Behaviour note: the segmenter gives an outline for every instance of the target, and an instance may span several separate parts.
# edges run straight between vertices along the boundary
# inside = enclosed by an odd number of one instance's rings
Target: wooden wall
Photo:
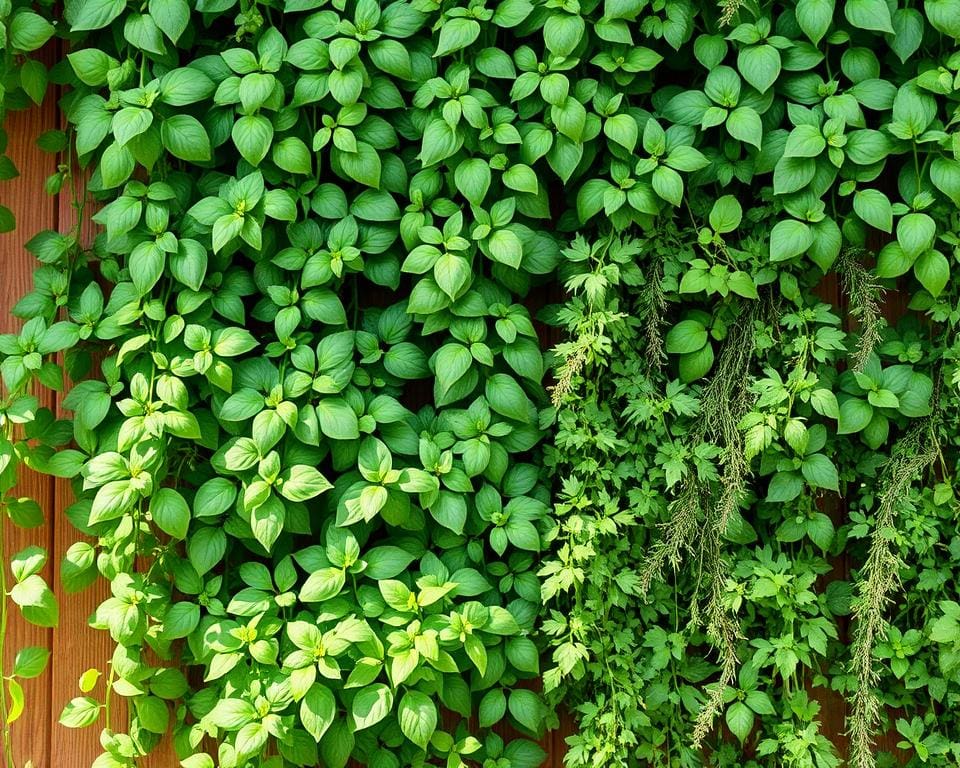
[[[30,759],[35,768],[87,768],[100,752],[97,726],[77,731],[61,727],[56,723],[64,704],[79,693],[77,682],[83,671],[94,666],[105,672],[113,647],[108,635],[88,628],[87,620],[97,603],[106,595],[106,584],[100,583],[78,595],[63,595],[57,573],[62,554],[79,536],[62,513],[69,503],[69,483],[26,473],[20,492],[39,501],[46,514],[47,524],[41,529],[22,531],[8,525],[6,531],[7,549],[2,568],[10,554],[30,544],[41,544],[52,554],[44,575],[57,592],[61,608],[59,629],[54,631],[32,627],[13,615],[4,668],[11,669],[16,649],[29,645],[45,646],[53,651],[48,671],[37,679],[25,681],[26,710],[22,719],[14,725],[15,757],[20,768]],[[9,155],[21,173],[19,177],[0,186],[0,200],[14,211],[17,219],[17,231],[0,236],[0,333],[14,330],[18,323],[9,311],[30,286],[35,259],[22,246],[32,235],[47,227],[66,232],[71,225],[72,213],[67,196],[55,199],[44,194],[44,181],[56,168],[57,158],[40,151],[34,141],[42,131],[59,126],[53,97],[41,107],[8,116]],[[821,690],[814,693],[823,703],[822,717],[826,731],[843,750],[845,746],[844,728],[845,702],[834,694]],[[563,736],[571,732],[570,719],[565,716],[561,730],[547,736],[543,743],[549,754],[548,767],[562,768]],[[145,768],[175,768],[178,763],[171,750],[165,748],[145,762]],[[825,284],[823,298],[844,311],[844,302],[835,280]],[[890,750],[898,739],[888,735],[879,746]],[[846,514],[842,501],[831,511],[840,519]],[[45,405],[57,407],[56,397],[44,392]],[[895,301],[889,305],[890,314],[899,314],[903,308]],[[92,695],[102,697],[103,677]],[[847,568],[847,563],[836,564],[842,574]]]

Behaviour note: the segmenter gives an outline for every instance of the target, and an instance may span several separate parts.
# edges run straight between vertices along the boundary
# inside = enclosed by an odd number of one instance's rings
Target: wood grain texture
[[[55,158],[42,152],[34,143],[39,134],[55,125],[56,117],[52,99],[41,107],[9,115],[6,126],[10,139],[7,153],[21,174],[18,178],[4,183],[0,189],[3,201],[15,214],[18,228],[13,232],[0,235],[0,252],[2,259],[0,286],[0,331],[9,332],[19,329],[22,322],[12,316],[11,310],[19,298],[31,288],[35,259],[23,246],[35,232],[56,226],[55,200],[44,194],[44,181],[55,169]],[[37,768],[46,768],[55,764],[51,762],[51,736],[57,715],[51,709],[51,676],[46,675],[24,682],[26,705],[25,715],[14,725],[14,753],[19,766],[31,759]],[[48,523],[40,529],[22,530],[4,521],[5,551],[0,566],[9,572],[7,563],[10,555],[31,544],[43,546],[54,559],[51,521],[56,515],[52,479],[25,471],[18,489],[19,495],[32,497],[41,505]],[[4,669],[10,671],[17,650],[27,646],[51,647],[53,631],[28,625],[13,606],[5,648]],[[42,405],[52,408],[56,405],[52,392],[39,393]],[[50,583],[52,570],[49,560],[43,574]]]

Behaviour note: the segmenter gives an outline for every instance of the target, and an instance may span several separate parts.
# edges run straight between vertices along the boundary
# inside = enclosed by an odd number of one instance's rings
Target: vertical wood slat
[[[55,106],[49,98],[43,106],[9,115],[5,126],[9,137],[8,155],[20,172],[20,177],[2,184],[2,199],[15,213],[17,226],[14,232],[0,235],[0,332],[12,332],[18,330],[22,322],[12,316],[11,310],[19,298],[31,288],[35,259],[24,247],[24,243],[36,232],[56,226],[56,210],[54,200],[43,193],[44,181],[56,168],[56,158],[39,150],[35,142],[37,135],[55,125]],[[51,710],[52,679],[48,671],[38,678],[23,681],[26,703],[24,716],[13,725],[15,758],[19,767],[31,759],[36,768],[47,768],[50,764],[52,727],[58,714]],[[47,522],[39,529],[21,530],[3,518],[5,550],[1,564],[10,579],[9,556],[32,544],[46,547],[50,559],[42,573],[50,584],[52,575],[52,562],[57,556],[54,550],[51,521],[56,517],[52,479],[24,470],[17,493],[33,498],[40,504]],[[12,606],[4,655],[4,671],[10,673],[17,650],[30,645],[51,648],[53,631],[31,626],[21,618],[16,606]],[[39,392],[42,406],[56,407],[55,393]]]

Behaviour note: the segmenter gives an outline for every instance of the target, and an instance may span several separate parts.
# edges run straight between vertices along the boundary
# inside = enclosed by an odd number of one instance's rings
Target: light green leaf
[[[410,690],[405,693],[401,699],[398,710],[398,718],[401,730],[405,736],[422,749],[426,749],[431,737],[436,729],[438,721],[437,707],[428,696],[418,691]]]

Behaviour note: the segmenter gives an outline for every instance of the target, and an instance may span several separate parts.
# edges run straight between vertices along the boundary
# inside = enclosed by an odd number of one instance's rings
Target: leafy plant
[[[958,749],[940,703],[951,697],[952,683],[929,672],[931,622],[941,621],[931,593],[955,579],[948,555],[956,457],[954,445],[956,290],[952,279],[958,199],[954,188],[956,75],[957,3],[927,3],[916,9],[879,2],[800,2],[776,4],[597,4],[579,8],[586,32],[575,54],[577,82],[597,82],[593,106],[603,125],[584,142],[584,162],[564,182],[578,203],[561,221],[571,240],[560,271],[570,298],[548,316],[566,332],[556,351],[556,438],[546,457],[557,487],[552,556],[541,569],[552,666],[543,676],[551,701],[573,707],[581,730],[568,740],[567,765],[837,765],[841,757],[809,691],[849,698],[850,761],[861,768],[893,761],[873,744],[878,731],[901,733],[900,747],[935,765]],[[646,50],[647,73],[630,78],[614,65]],[[899,291],[910,305],[901,320],[884,297]],[[850,564],[850,578],[832,566],[837,557]]]
[[[24,331],[0,340],[10,425],[29,420],[25,439],[51,443],[16,450],[40,471],[73,479],[76,500],[66,513],[84,536],[67,551],[61,571],[68,592],[105,577],[111,590],[91,621],[117,644],[113,657],[87,675],[60,718],[65,727],[102,727],[99,766],[132,766],[170,732],[184,767],[369,763],[390,765],[489,760],[531,768],[544,756],[535,742],[549,718],[539,695],[521,682],[538,674],[536,565],[550,521],[549,494],[539,463],[545,363],[528,310],[520,303],[559,261],[559,243],[546,224],[550,206],[507,104],[514,64],[493,42],[534,13],[531,4],[510,1],[496,13],[478,7],[440,9],[425,2],[150,2],[141,7],[111,0],[75,0],[55,19],[71,49],[48,75],[62,86],[67,129],[46,142],[68,155],[47,188],[74,192],[79,215],[74,233],[38,233],[29,246],[42,263],[33,290],[18,306]],[[48,617],[37,553],[15,558],[12,596],[34,620]],[[62,404],[73,419],[54,423],[25,392],[36,383],[60,387],[59,353],[70,383]],[[75,183],[84,174],[97,206],[91,216]],[[490,729],[503,720],[521,734],[506,742]],[[467,48],[486,62],[472,74],[465,62]],[[91,244],[78,235],[90,219],[99,227]],[[7,63],[27,48],[9,35]],[[127,700],[128,723],[117,718],[116,696]],[[36,673],[40,660],[27,656],[20,674]],[[35,11],[18,2],[11,24]],[[97,696],[98,671],[106,680],[105,696]],[[21,64],[21,89],[31,87]]]
[[[46,188],[75,198],[76,229],[34,236],[36,288],[16,306],[24,329],[2,338],[4,505],[12,519],[39,520],[36,506],[10,495],[19,462],[74,482],[77,501],[66,513],[85,537],[68,549],[61,571],[68,591],[106,577],[112,589],[92,620],[117,643],[110,663],[85,675],[61,722],[103,726],[101,765],[132,766],[170,731],[185,768],[257,765],[483,763],[531,768],[544,758],[534,740],[556,720],[531,687],[545,645],[547,704],[573,708],[579,723],[566,758],[569,765],[838,765],[842,758],[820,720],[823,689],[850,699],[851,762],[862,768],[891,761],[872,742],[884,730],[922,764],[957,758],[955,474],[959,369],[955,280],[960,173],[955,131],[960,3],[928,0],[918,9],[879,0],[698,4],[685,0],[588,3],[248,0],[70,0],[62,11],[20,0],[2,5],[6,106],[41,101],[48,79],[62,86],[66,129],[44,135],[42,145],[64,156]],[[14,556],[10,597],[31,619],[53,622],[39,551]],[[530,315],[557,276],[568,294],[541,317],[563,329],[549,400],[538,330]],[[62,358],[69,423],[36,406],[33,386],[63,387]],[[27,56],[59,33],[70,52],[49,70]],[[7,683],[16,713],[16,677],[40,672],[42,652],[28,649]],[[903,318],[884,311],[885,294],[910,297]],[[118,723],[112,697],[128,698],[129,723]],[[490,729],[505,720],[524,737],[505,740]],[[92,243],[79,236],[90,219],[99,227]]]

